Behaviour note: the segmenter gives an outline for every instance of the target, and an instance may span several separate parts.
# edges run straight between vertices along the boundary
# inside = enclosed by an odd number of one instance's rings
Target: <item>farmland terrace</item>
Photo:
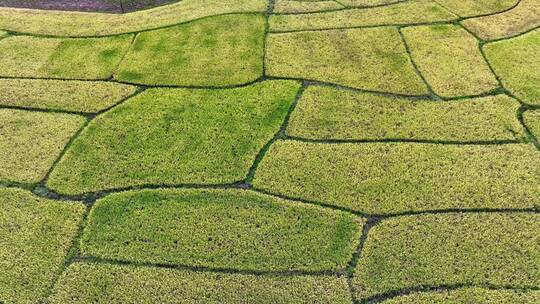
[[[416,303],[540,303],[540,0],[207,0],[159,1],[0,1],[0,111],[0,303]]]

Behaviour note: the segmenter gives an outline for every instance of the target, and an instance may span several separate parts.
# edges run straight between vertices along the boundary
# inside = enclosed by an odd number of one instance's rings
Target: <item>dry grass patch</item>
[[[273,76],[299,78],[329,82],[352,87],[380,91],[416,95],[427,94],[427,88],[415,71],[397,30],[393,28],[376,28],[374,29],[357,29],[273,34],[269,35],[267,45],[267,74]]]
[[[0,109],[0,180],[25,183],[37,183],[42,179],[76,131],[81,127],[85,120],[83,117],[74,115],[34,112],[5,109]]]
[[[525,136],[516,114],[520,105],[518,101],[504,95],[447,102],[416,100],[353,92],[326,87],[310,86],[304,93],[291,117],[287,130],[288,135],[312,139],[365,140],[404,139],[454,141],[524,140]]]
[[[56,286],[50,299],[50,303],[108,303],[113,304],[136,303],[168,303],[172,304],[227,303],[269,303],[322,304],[326,303],[347,304],[351,302],[346,279],[327,276],[261,276],[238,274],[229,274],[206,272],[195,272],[169,269],[98,264],[76,263],[69,267]]]
[[[106,79],[112,76],[113,71],[129,47],[132,38],[131,34],[106,38],[66,39],[30,37],[31,36],[13,36],[0,40],[0,48],[4,52],[0,58],[0,75],[11,77],[67,78],[72,79]]]
[[[238,15],[220,16],[197,21],[187,24],[139,34],[129,52],[123,61],[115,78],[125,81],[146,84],[188,85],[195,86],[222,86],[242,84],[255,80],[263,75],[263,56],[265,19],[262,14],[252,14],[248,15]]]
[[[64,261],[76,233],[84,211],[84,207],[81,203],[67,202],[57,202],[37,197],[25,190],[0,188],[0,303],[42,303],[44,295]]]
[[[70,111],[93,113],[106,109],[135,93],[136,87],[122,84],[107,82],[79,81],[49,80],[27,79],[0,79],[0,104],[3,105],[33,108]]]
[[[81,254],[117,260],[198,266],[215,268],[281,271],[298,270],[313,271],[343,269],[351,258],[360,237],[362,220],[350,214],[284,200],[243,190],[224,190],[152,190],[129,192],[112,195],[98,201],[89,216],[89,221],[82,238]]]
[[[434,2],[426,0],[420,0],[416,1],[408,1],[394,5],[370,8],[362,8],[352,9],[330,12],[323,12],[295,15],[275,15],[270,17],[270,30],[274,32],[298,30],[325,29],[366,26],[386,25],[415,24],[442,21],[449,21],[457,19],[458,17]]]
[[[540,30],[537,30],[519,37],[487,44],[485,47],[486,56],[505,87],[525,102],[531,104],[540,105],[540,68]]]
[[[334,1],[308,1],[286,0],[276,0],[273,13],[298,13],[317,12],[337,9],[344,8],[344,6]]]
[[[487,14],[491,14],[504,11],[511,8],[519,2],[519,0],[452,0],[433,0],[440,4],[454,13],[462,17],[467,17],[483,15]]]
[[[404,29],[403,33],[410,48],[412,58],[427,81],[438,95],[446,97],[476,95],[498,88],[498,81],[490,70],[480,51],[477,39],[459,26],[449,25],[435,25],[433,26],[409,27]]]
[[[58,191],[69,194],[151,184],[156,185],[170,185],[190,183],[231,183],[243,180],[259,151],[279,129],[299,88],[299,83],[291,81],[269,81],[242,88],[215,90],[167,89],[150,89],[107,112],[93,121],[74,143],[51,176],[48,185]]]
[[[429,214],[393,218],[382,222],[370,231],[354,275],[353,284],[358,298],[364,298],[401,289],[447,285],[486,286],[524,288],[536,288],[540,283],[540,235],[540,214],[528,213],[451,213],[447,214]],[[474,301],[467,303],[478,303]]]
[[[8,8],[0,8],[0,28],[27,33],[58,36],[104,36],[158,28],[173,25],[211,16],[230,13],[247,12],[265,12],[268,1],[262,0],[184,0],[177,3],[169,5],[127,14],[111,14],[56,11],[31,10]]]
[[[513,304],[517,303],[528,304],[540,303],[540,291],[535,290],[521,291],[523,290],[500,289],[487,289],[475,287],[469,287],[467,288],[461,288],[453,290],[447,290],[413,293],[408,295],[400,296],[381,302],[385,304],[425,304],[442,303],[465,304],[475,303],[480,304]]]
[[[270,149],[261,163],[254,180],[254,187],[287,196],[322,202],[327,204],[373,214],[392,214],[412,211],[483,208],[487,209],[540,207],[540,155],[533,145],[520,144],[500,145],[447,145],[403,143],[329,144],[307,143],[287,140],[276,142]]]
[[[468,19],[462,22],[464,26],[481,38],[485,40],[495,40],[515,36],[533,29],[540,26],[540,1],[536,0],[521,0],[521,2],[512,10],[499,14],[476,18]]]

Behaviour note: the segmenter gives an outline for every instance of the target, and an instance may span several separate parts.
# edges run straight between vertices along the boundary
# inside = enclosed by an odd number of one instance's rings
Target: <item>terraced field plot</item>
[[[24,8],[35,8],[51,10],[62,10],[93,11],[98,12],[121,13],[130,12],[138,10],[157,6],[178,1],[179,0],[89,0],[70,0],[66,1],[58,0],[0,0],[0,6]]]
[[[540,303],[540,2],[536,0],[309,0],[57,1],[0,0],[0,303],[464,303]]]

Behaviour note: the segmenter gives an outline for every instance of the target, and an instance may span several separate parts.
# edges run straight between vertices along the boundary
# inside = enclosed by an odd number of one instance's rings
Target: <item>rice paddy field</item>
[[[455,304],[540,303],[540,0],[186,0],[180,1],[122,0],[54,1],[0,0],[0,303],[311,303]]]

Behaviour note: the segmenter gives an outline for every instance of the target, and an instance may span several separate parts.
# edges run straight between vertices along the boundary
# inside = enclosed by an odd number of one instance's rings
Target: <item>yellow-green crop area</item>
[[[68,10],[90,1],[55,2],[55,6],[24,0],[0,0],[0,304],[84,303],[123,304],[150,303],[411,304],[540,304],[540,0],[94,0],[92,9]]]

